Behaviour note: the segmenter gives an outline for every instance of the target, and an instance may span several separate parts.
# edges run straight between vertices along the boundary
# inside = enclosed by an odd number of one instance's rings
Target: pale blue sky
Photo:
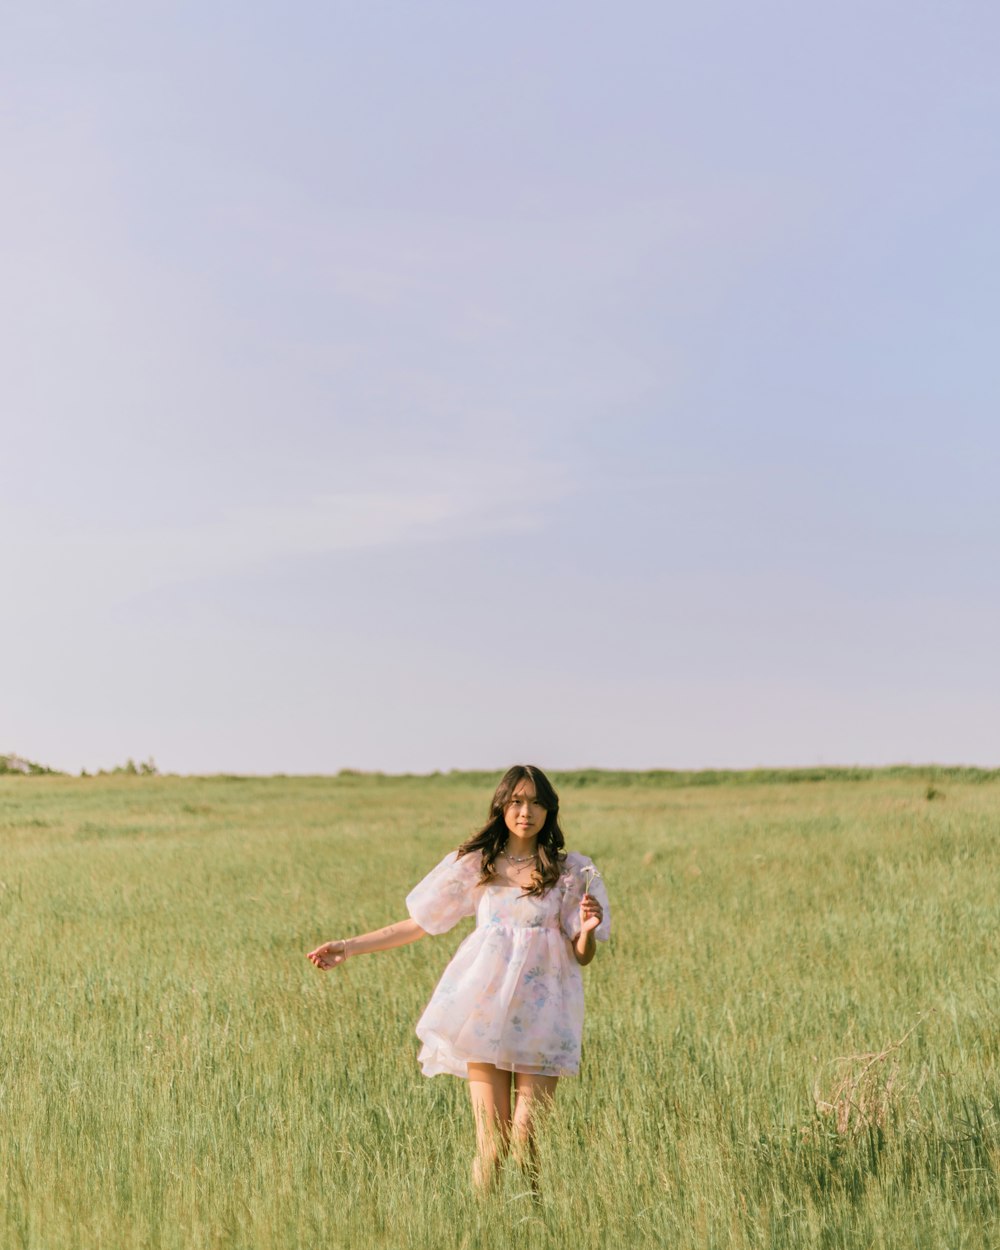
[[[520,3],[128,4],[93,1],[8,12],[0,45],[3,149],[0,518],[4,534],[0,746],[73,771],[149,756],[175,771],[432,770],[533,760],[545,766],[680,767],[909,762],[998,763],[1000,325],[998,9],[991,3]]]

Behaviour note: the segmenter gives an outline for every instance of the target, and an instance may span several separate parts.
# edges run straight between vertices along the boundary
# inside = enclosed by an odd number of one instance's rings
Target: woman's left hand
[[[595,897],[589,894],[584,894],[580,906],[581,933],[586,934],[598,927],[603,918],[603,910],[601,905]]]
[[[343,964],[347,957],[347,942],[342,939],[335,941],[327,942],[307,954],[307,958],[320,970],[330,970]]]

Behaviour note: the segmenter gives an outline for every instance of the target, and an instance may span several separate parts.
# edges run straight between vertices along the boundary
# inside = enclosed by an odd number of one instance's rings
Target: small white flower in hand
[[[600,878],[601,874],[594,865],[588,864],[580,870],[585,882],[585,893],[589,894],[594,880]]]
[[[579,870],[584,880],[585,893],[580,903],[580,913],[582,932],[588,933],[598,926],[603,920],[603,909],[599,901],[590,893],[595,879],[599,879],[601,875],[592,864],[588,864]]]

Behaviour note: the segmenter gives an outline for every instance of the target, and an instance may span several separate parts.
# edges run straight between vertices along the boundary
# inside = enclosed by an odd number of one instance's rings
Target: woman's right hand
[[[325,943],[305,955],[320,970],[329,970],[337,967],[344,963],[347,957],[347,940],[338,940]]]

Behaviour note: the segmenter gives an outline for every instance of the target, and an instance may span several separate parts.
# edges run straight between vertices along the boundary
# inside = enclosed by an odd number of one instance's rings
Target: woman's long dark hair
[[[524,887],[523,894],[541,896],[551,889],[560,876],[565,858],[563,851],[565,840],[558,822],[559,801],[557,793],[542,770],[532,765],[514,765],[504,774],[494,794],[487,823],[474,835],[461,844],[457,851],[458,858],[476,851],[481,853],[482,860],[479,884],[487,884],[495,877],[495,861],[505,847],[509,834],[505,821],[505,811],[518,784],[526,779],[534,784],[536,799],[546,810],[546,820],[537,840],[537,856],[531,885]]]

